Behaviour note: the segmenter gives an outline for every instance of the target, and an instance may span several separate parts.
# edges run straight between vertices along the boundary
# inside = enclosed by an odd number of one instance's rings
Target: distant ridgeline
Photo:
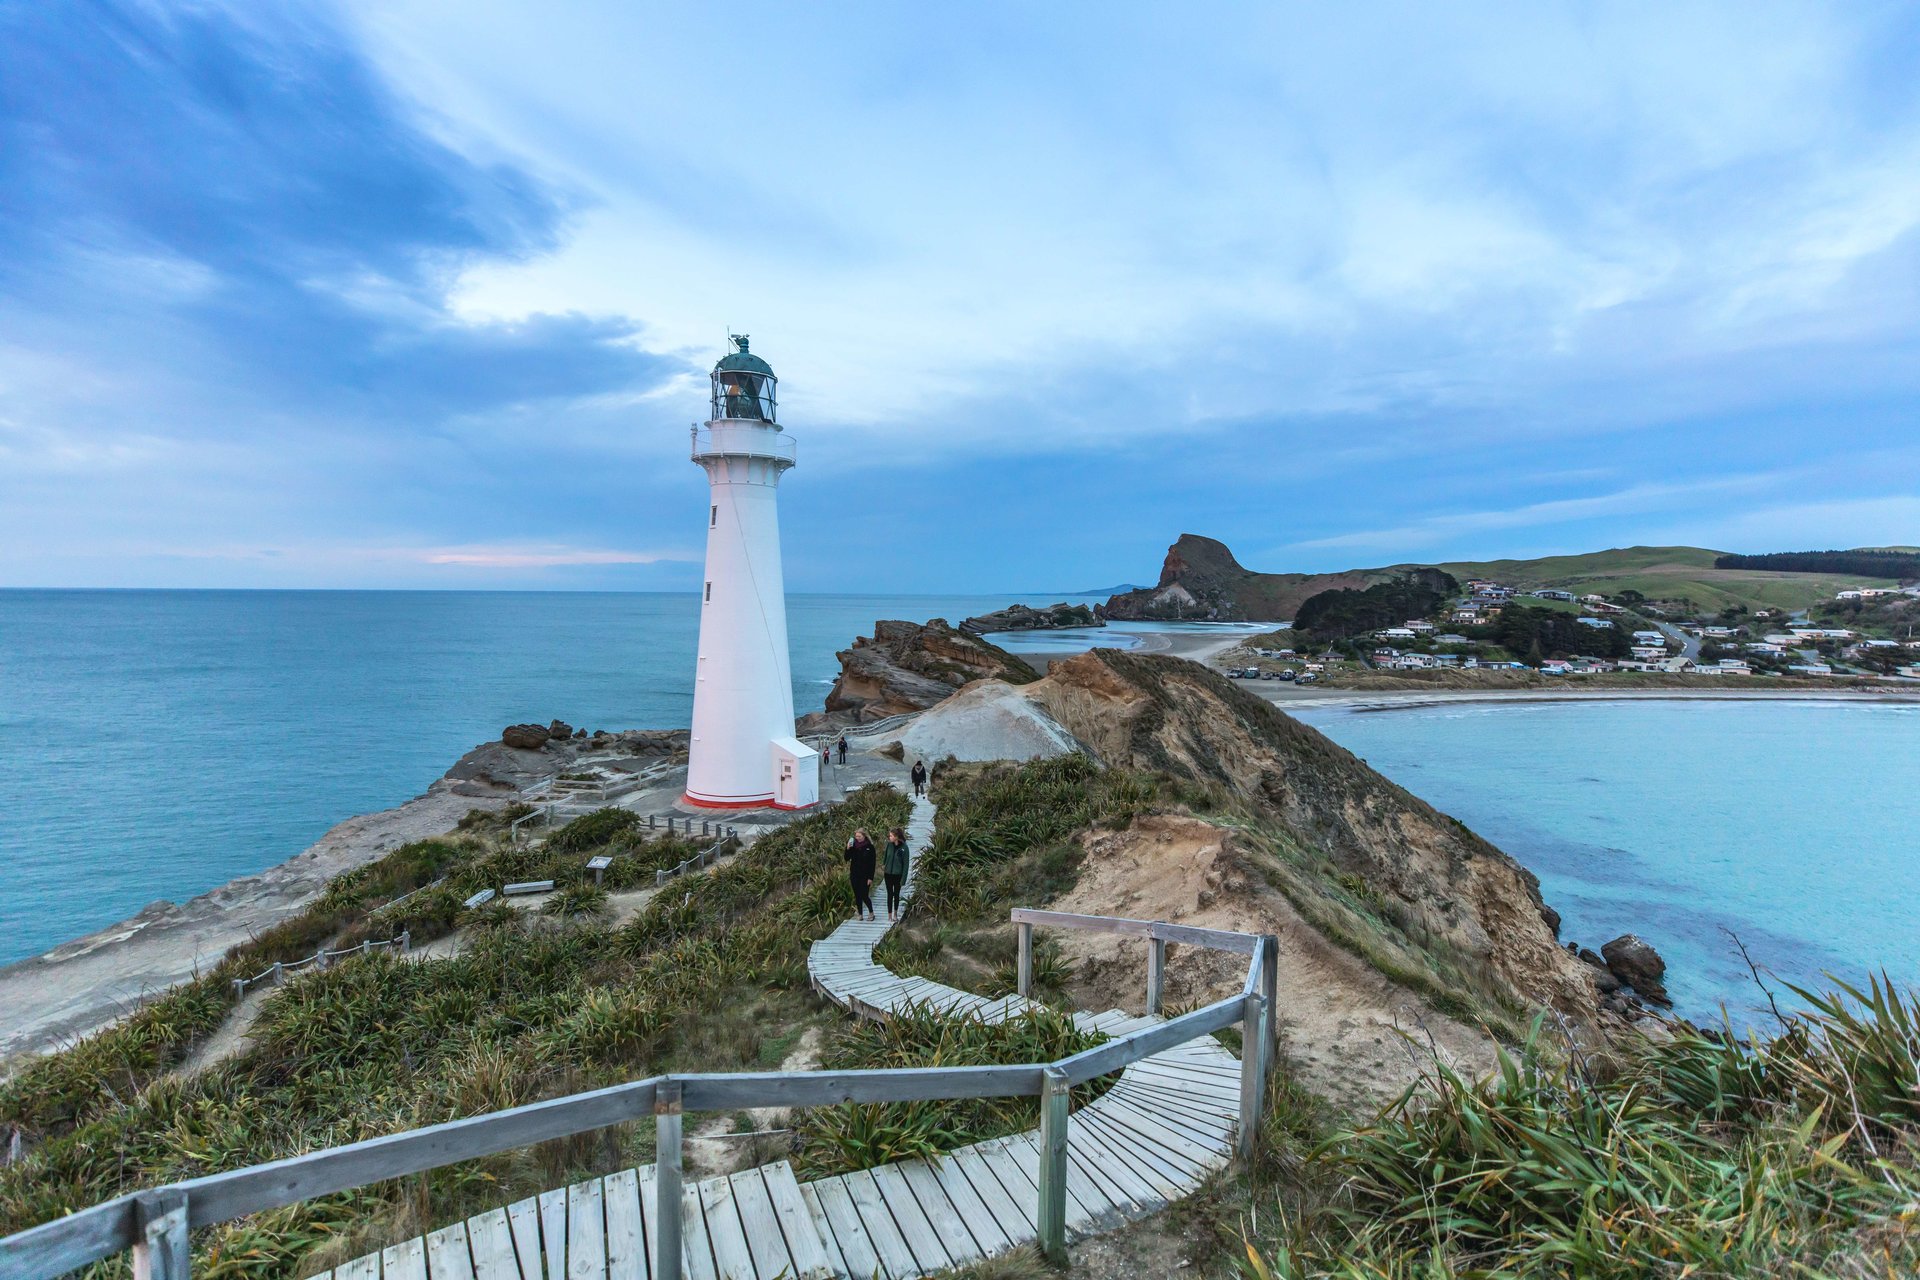
[[[1295,614],[1294,629],[1322,642],[1348,639],[1433,614],[1441,604],[1459,592],[1459,584],[1454,577],[1439,568],[1425,567],[1404,570],[1396,578],[1359,589],[1339,588],[1323,591],[1303,601]]]
[[[1714,567],[1718,569],[1744,569],[1807,573],[1830,573],[1889,579],[1920,579],[1920,552],[1894,549],[1853,549],[1774,553],[1753,555],[1725,554],[1715,558]]]

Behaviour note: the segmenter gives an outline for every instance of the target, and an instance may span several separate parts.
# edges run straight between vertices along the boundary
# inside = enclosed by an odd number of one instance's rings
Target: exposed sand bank
[[[1525,690],[1353,690],[1309,688],[1301,689],[1287,682],[1248,681],[1245,687],[1285,709],[1341,709],[1357,711],[1379,711],[1461,703],[1588,702],[1655,700],[1712,701],[1811,701],[1880,704],[1920,704],[1920,689],[1890,689],[1884,692],[1793,688],[1774,691],[1749,689],[1719,690],[1693,688]]]
[[[447,832],[470,810],[503,808],[507,799],[455,794],[451,786],[439,782],[429,792],[395,808],[343,820],[300,855],[257,874],[236,879],[184,903],[159,900],[127,919],[0,970],[0,1060],[23,1053],[45,1052],[102,1027],[148,998],[213,966],[229,948],[296,913],[334,877],[406,843]]]

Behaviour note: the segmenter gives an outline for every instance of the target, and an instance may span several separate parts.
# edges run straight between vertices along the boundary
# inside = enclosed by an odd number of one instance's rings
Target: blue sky
[[[683,446],[730,327],[774,363],[802,461],[782,490],[789,587],[801,590],[1061,590],[1152,579],[1166,544],[1184,530],[1220,536],[1255,568],[1308,569],[1684,542],[1751,551],[1920,540],[1920,10],[1908,5],[896,6],[175,3],[0,1],[0,585],[690,588],[698,577],[705,489]]]

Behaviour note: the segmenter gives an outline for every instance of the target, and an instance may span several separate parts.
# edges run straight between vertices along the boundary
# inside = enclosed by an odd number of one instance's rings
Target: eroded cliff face
[[[1356,570],[1332,574],[1261,573],[1242,567],[1224,542],[1193,534],[1183,534],[1168,548],[1157,586],[1114,595],[1102,609],[1107,617],[1120,620],[1157,619],[1169,620],[1264,621],[1290,621],[1303,600],[1335,587],[1362,588],[1392,575],[1386,570]]]
[[[956,629],[940,618],[921,624],[903,621],[877,621],[874,636],[857,638],[852,648],[837,654],[843,668],[825,702],[827,713],[867,721],[931,707],[971,681],[990,678],[1018,685],[1036,680],[1039,674],[1023,660],[974,635]]]
[[[1098,650],[1052,666],[1048,676],[1024,691],[1105,763],[1154,770],[1222,786],[1280,821],[1303,846],[1328,860],[1337,875],[1356,877],[1416,933],[1422,932],[1478,964],[1527,1004],[1549,1006],[1585,1025],[1594,1019],[1599,999],[1590,968],[1558,945],[1556,915],[1542,902],[1536,877],[1498,849],[1382,776],[1324,736],[1197,664],[1167,657]]]

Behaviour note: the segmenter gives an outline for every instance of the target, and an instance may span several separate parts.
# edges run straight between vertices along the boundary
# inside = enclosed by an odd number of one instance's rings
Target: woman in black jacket
[[[848,842],[844,855],[849,864],[849,875],[856,907],[856,919],[875,920],[871,891],[876,868],[877,856],[875,846],[864,828],[858,828]]]

